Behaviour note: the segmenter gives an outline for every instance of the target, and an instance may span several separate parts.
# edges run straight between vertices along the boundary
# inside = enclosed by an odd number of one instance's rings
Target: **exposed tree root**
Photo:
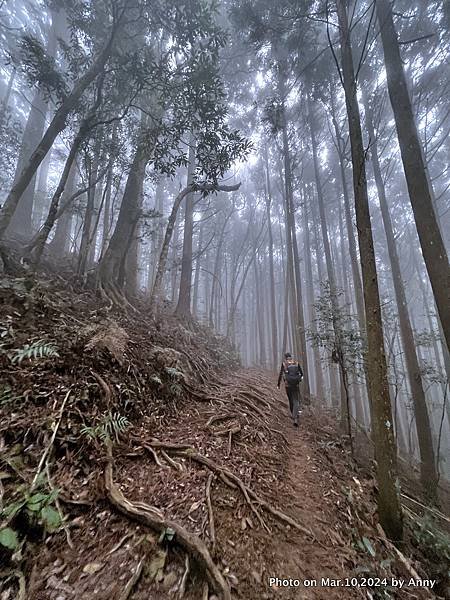
[[[110,404],[112,398],[112,394],[110,386],[107,383],[99,374],[95,372],[91,369],[91,373],[96,380],[97,382],[100,386],[104,393],[104,395],[108,405]]]
[[[111,446],[108,446],[108,461],[105,471],[105,487],[109,501],[123,514],[129,518],[151,528],[160,534],[170,527],[175,533],[175,539],[198,563],[206,573],[215,591],[224,600],[231,600],[230,590],[220,571],[212,559],[208,549],[202,540],[197,536],[190,533],[178,523],[165,518],[161,511],[144,503],[133,503],[127,499],[113,481],[113,462]]]
[[[231,481],[233,487],[239,488],[250,508],[261,524],[266,530],[270,531],[252,501],[253,500],[271,514],[279,520],[284,522],[301,532],[315,539],[313,532],[302,525],[258,496],[252,489],[247,487],[243,481],[231,471],[225,467],[220,466],[211,459],[199,453],[193,448],[175,444],[166,444],[157,440],[151,440],[152,447],[164,448],[180,456],[185,456],[207,467],[218,475],[228,486]]]
[[[216,415],[211,416],[208,420],[206,424],[206,428],[211,428],[212,425],[217,422],[224,421],[228,419],[236,418],[240,416],[240,414],[235,412],[232,413]]]
[[[182,465],[179,463],[175,461],[163,450],[161,450],[161,454],[168,464],[177,470],[181,472],[184,470]]]
[[[112,306],[123,309],[125,312],[130,311],[135,314],[139,312],[133,304],[128,300],[124,294],[115,283],[106,283],[100,280],[98,287],[98,290],[102,299],[108,302]]]
[[[153,457],[157,465],[162,468],[169,468],[168,465],[163,464],[159,459],[157,454],[154,450],[154,449],[149,446],[145,446],[145,447],[150,453]]]

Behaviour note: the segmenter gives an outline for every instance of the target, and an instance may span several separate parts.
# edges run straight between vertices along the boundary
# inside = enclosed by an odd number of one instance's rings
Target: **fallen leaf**
[[[201,499],[200,501],[194,502],[191,506],[188,512],[189,514],[195,511],[202,505],[203,501]]]
[[[101,563],[97,563],[93,562],[95,563],[90,563],[86,564],[83,568],[83,572],[89,574],[89,575],[94,574],[102,569],[104,565]]]

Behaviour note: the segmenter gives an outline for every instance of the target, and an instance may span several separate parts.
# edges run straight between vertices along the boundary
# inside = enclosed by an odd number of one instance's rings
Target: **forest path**
[[[294,428],[286,408],[283,429],[289,445],[288,454],[288,462],[281,485],[286,496],[279,505],[281,509],[314,533],[314,538],[297,531],[291,531],[291,536],[279,538],[274,546],[274,558],[271,577],[299,580],[301,585],[297,587],[274,588],[274,594],[267,597],[275,597],[307,600],[311,599],[318,600],[366,597],[362,591],[349,587],[345,589],[322,585],[322,578],[333,580],[344,580],[351,577],[355,553],[349,542],[341,534],[345,519],[344,508],[340,506],[341,490],[330,461],[327,457],[326,441],[320,440],[316,431],[317,423],[308,408],[301,413],[299,429]],[[306,579],[312,582],[308,587],[302,584]],[[332,452],[341,453],[340,448],[333,448]]]

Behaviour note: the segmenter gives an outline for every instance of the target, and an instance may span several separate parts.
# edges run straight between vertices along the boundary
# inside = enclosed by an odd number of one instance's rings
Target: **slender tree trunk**
[[[102,236],[100,260],[101,261],[108,246],[110,233],[111,213],[112,179],[113,181],[113,159],[110,159],[107,172],[104,193],[103,223],[102,224]]]
[[[361,333],[362,335],[365,331],[365,324],[364,305],[362,287],[355,239],[350,204],[346,174],[345,160],[342,136],[337,121],[335,106],[332,94],[331,97],[331,105],[332,109],[331,113],[335,132],[338,152],[341,181],[344,203],[344,212],[349,248],[351,267],[352,271],[358,319]]]
[[[423,254],[448,348],[450,349],[450,267],[446,250],[433,205],[433,192],[413,111],[392,14],[392,7],[389,0],[377,0],[376,7],[381,34],[386,69],[388,90],[393,111],[409,195]]]
[[[216,253],[215,257],[213,274],[211,286],[211,297],[215,298],[217,294],[217,287],[220,282],[219,275],[219,267],[222,255],[222,250],[225,237],[225,232],[227,224],[232,213],[230,212],[225,218],[220,231],[218,238],[218,244],[216,249]],[[212,301],[209,308],[209,325],[212,329],[214,326],[214,317],[215,307]]]
[[[401,334],[405,356],[409,384],[413,401],[421,461],[421,480],[425,493],[431,500],[436,501],[437,497],[437,475],[435,467],[435,460],[430,422],[419,362],[416,354],[414,337],[410,319],[408,312],[407,303],[393,227],[388,205],[378,154],[378,145],[373,123],[372,110],[367,97],[367,93],[364,88],[363,97],[367,128],[371,143],[371,155],[374,174],[382,216],[391,266]]]
[[[311,250],[311,246],[309,226],[307,217],[305,213],[304,224],[304,236],[305,258],[306,288],[307,297],[310,314],[309,317],[310,323],[310,327],[313,333],[317,333],[316,318],[316,313],[314,303],[314,284],[312,268]],[[316,396],[321,402],[324,398],[324,389],[322,367],[319,348],[315,345],[313,345],[313,353],[315,365],[316,385]],[[306,193],[305,195],[305,202],[306,200]]]
[[[92,240],[92,229],[95,207],[96,183],[99,166],[100,142],[100,138],[98,138],[94,147],[94,157],[92,161],[88,156],[87,164],[89,187],[87,194],[87,202],[84,217],[79,256],[77,271],[78,276],[82,278],[85,276],[89,261],[88,261],[90,245]]]
[[[264,152],[266,181],[265,193],[268,234],[269,266],[269,281],[270,299],[271,333],[272,357],[272,368],[276,371],[278,364],[278,332],[276,311],[275,288],[274,263],[273,236],[272,229],[271,206],[272,201],[267,147],[265,146]]]
[[[265,336],[264,325],[265,320],[264,317],[264,301],[263,284],[261,277],[258,255],[254,262],[254,273],[255,285],[254,289],[256,296],[256,314],[259,336],[259,366],[266,368]]]
[[[187,195],[185,205],[183,248],[181,271],[178,302],[175,312],[180,318],[192,320],[191,305],[192,277],[192,266],[193,228],[194,204],[194,196],[192,193]],[[189,161],[187,177],[187,187],[192,183],[195,169],[195,139],[193,135],[190,136],[189,157]]]
[[[185,196],[190,193],[196,191],[213,191],[213,190],[230,192],[239,189],[240,184],[228,186],[224,185],[211,185],[213,184],[199,185],[192,184],[181,190],[175,199],[168,221],[161,250],[151,296],[151,303],[154,308],[160,298],[162,281],[166,268],[168,253],[171,239],[177,217],[178,211]]]
[[[389,392],[378,283],[368,198],[365,164],[365,156],[357,97],[357,90],[346,4],[346,0],[337,0],[337,7],[340,35],[343,79],[350,135],[356,215],[362,273],[368,344],[367,362],[374,419],[373,427],[375,450],[377,465],[378,495],[378,511],[381,524],[389,537],[394,540],[401,540],[403,535],[402,511],[399,496],[399,484],[396,467],[396,448],[393,429],[393,420]]]
[[[197,249],[197,255],[195,263],[194,281],[193,288],[193,293],[192,312],[194,319],[198,319],[198,311],[199,291],[200,273],[202,258],[201,256],[204,238],[204,224],[205,223],[201,222],[198,236]]]
[[[64,256],[68,250],[68,245],[71,228],[72,219],[72,215],[69,210],[65,210],[59,218],[55,214],[56,222],[55,233],[49,245],[49,250],[54,257],[60,258]],[[65,204],[75,192],[78,177],[77,166],[77,162],[74,161],[67,180],[64,191],[61,197],[61,204]]]
[[[33,231],[38,230],[45,220],[45,217],[49,209],[49,204],[47,196],[48,194],[48,177],[52,160],[53,153],[51,150],[41,164],[37,174],[37,182],[34,193],[33,203],[32,226]]]
[[[287,128],[286,113],[284,102],[286,94],[285,87],[285,77],[281,68],[279,82],[279,89],[282,100],[283,122],[282,130],[283,150],[286,223],[286,236],[288,259],[288,274],[292,299],[291,304],[294,345],[295,353],[303,365],[304,378],[303,389],[306,397],[310,396],[308,361],[307,352],[303,308],[302,289],[300,273],[300,264],[296,234],[295,215],[293,199],[291,160]]]
[[[86,134],[85,124],[83,124],[80,129],[73,142],[66,160],[62,174],[56,190],[52,198],[46,219],[38,234],[33,241],[31,245],[27,247],[27,252],[32,254],[32,262],[35,268],[39,264],[42,254],[50,232],[55,222],[60,199],[65,189],[68,180],[70,176],[74,171],[73,166],[80,146]]]
[[[332,321],[336,348],[342,359],[339,363],[340,370],[344,369],[345,360],[342,349],[341,333],[339,328],[338,319],[339,309],[337,295],[336,281],[326,220],[325,206],[320,178],[318,159],[318,152],[316,134],[316,125],[310,98],[308,96],[308,112],[311,140],[314,170],[322,239],[324,249],[328,280],[330,287],[330,294],[332,314]],[[348,404],[345,392],[347,388],[343,385],[345,375],[340,372],[340,422],[341,428],[345,430],[346,425],[350,423],[348,413],[347,415]],[[352,433],[350,428],[347,433],[351,437]]]

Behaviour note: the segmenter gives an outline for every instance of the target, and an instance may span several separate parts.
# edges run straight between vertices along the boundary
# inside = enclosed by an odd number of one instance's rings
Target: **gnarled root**
[[[164,448],[179,456],[185,456],[207,467],[214,472],[228,485],[239,488],[252,511],[253,511],[263,527],[267,529],[267,526],[262,519],[253,502],[258,504],[275,517],[301,532],[313,538],[315,537],[312,531],[303,526],[299,523],[258,496],[252,489],[247,487],[241,479],[231,471],[225,467],[219,465],[209,458],[199,453],[193,448],[188,448],[181,444],[167,444],[156,440],[152,440],[150,445],[154,448]]]
[[[113,460],[111,446],[108,445],[108,461],[105,471],[105,487],[109,501],[123,514],[129,518],[151,528],[159,533],[171,528],[175,533],[175,539],[197,562],[205,571],[215,592],[224,600],[231,600],[230,590],[220,571],[213,561],[205,544],[198,536],[190,533],[178,523],[165,518],[161,511],[144,503],[133,503],[127,499],[113,481]]]

